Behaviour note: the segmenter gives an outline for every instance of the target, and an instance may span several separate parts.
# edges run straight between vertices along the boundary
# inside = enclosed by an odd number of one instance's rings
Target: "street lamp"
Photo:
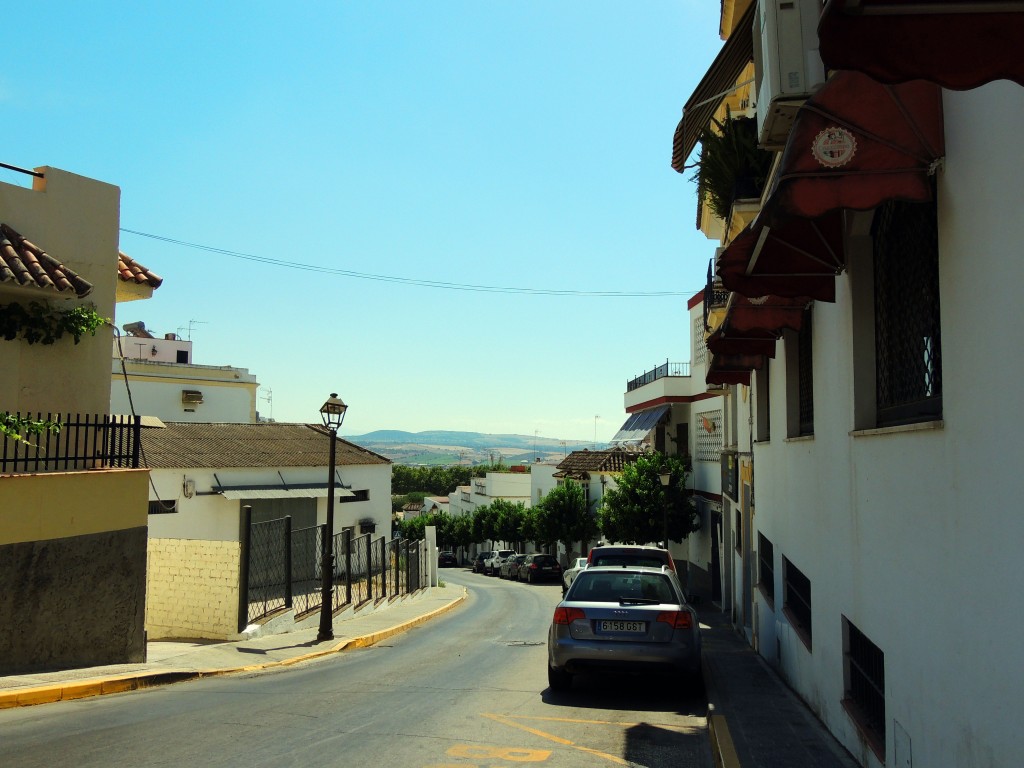
[[[337,431],[343,421],[347,408],[346,404],[338,398],[337,393],[332,393],[320,410],[323,425],[328,429],[330,439],[328,491],[326,524],[321,548],[322,566],[322,601],[320,623],[317,641],[333,640],[333,592],[334,570],[333,545],[336,450]]]
[[[668,550],[668,509],[669,505],[668,490],[671,480],[671,471],[667,466],[662,469],[659,476],[662,485],[666,490],[666,499],[663,510],[663,534],[664,548]]]

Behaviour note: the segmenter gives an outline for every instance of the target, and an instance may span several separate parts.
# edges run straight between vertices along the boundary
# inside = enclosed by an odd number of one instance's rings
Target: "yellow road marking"
[[[483,716],[505,725],[522,730],[537,736],[609,761],[619,765],[629,765],[628,761],[613,755],[596,750],[580,746],[571,741],[513,721],[505,716],[487,713],[481,713]]]

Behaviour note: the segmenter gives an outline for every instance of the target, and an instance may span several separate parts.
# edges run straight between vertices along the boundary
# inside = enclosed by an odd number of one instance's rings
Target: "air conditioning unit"
[[[824,67],[818,51],[817,25],[821,9],[821,0],[758,0],[758,10],[755,16],[753,35],[757,98],[756,110],[759,145],[768,150],[780,150],[784,147],[798,109],[825,81]]]
[[[195,404],[203,402],[203,395],[201,391],[193,390],[182,390],[182,404]]]

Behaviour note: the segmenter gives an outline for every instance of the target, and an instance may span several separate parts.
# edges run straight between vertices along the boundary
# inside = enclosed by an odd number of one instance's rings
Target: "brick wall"
[[[240,547],[238,542],[177,539],[149,539],[148,546],[146,625],[149,639],[180,638],[228,639],[238,634],[238,591]]]

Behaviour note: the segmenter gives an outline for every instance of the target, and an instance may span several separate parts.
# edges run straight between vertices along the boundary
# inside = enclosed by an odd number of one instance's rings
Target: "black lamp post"
[[[333,553],[335,476],[337,431],[343,421],[347,408],[346,404],[338,398],[337,393],[331,393],[330,397],[320,409],[321,416],[324,426],[328,429],[330,440],[328,493],[327,502],[327,516],[321,552],[322,558],[322,601],[320,623],[317,641],[333,640],[333,597],[334,563]]]
[[[662,486],[666,489],[666,500],[663,509],[663,547],[668,550],[668,519],[669,497],[668,489],[671,482],[671,470],[666,466],[659,475]]]

